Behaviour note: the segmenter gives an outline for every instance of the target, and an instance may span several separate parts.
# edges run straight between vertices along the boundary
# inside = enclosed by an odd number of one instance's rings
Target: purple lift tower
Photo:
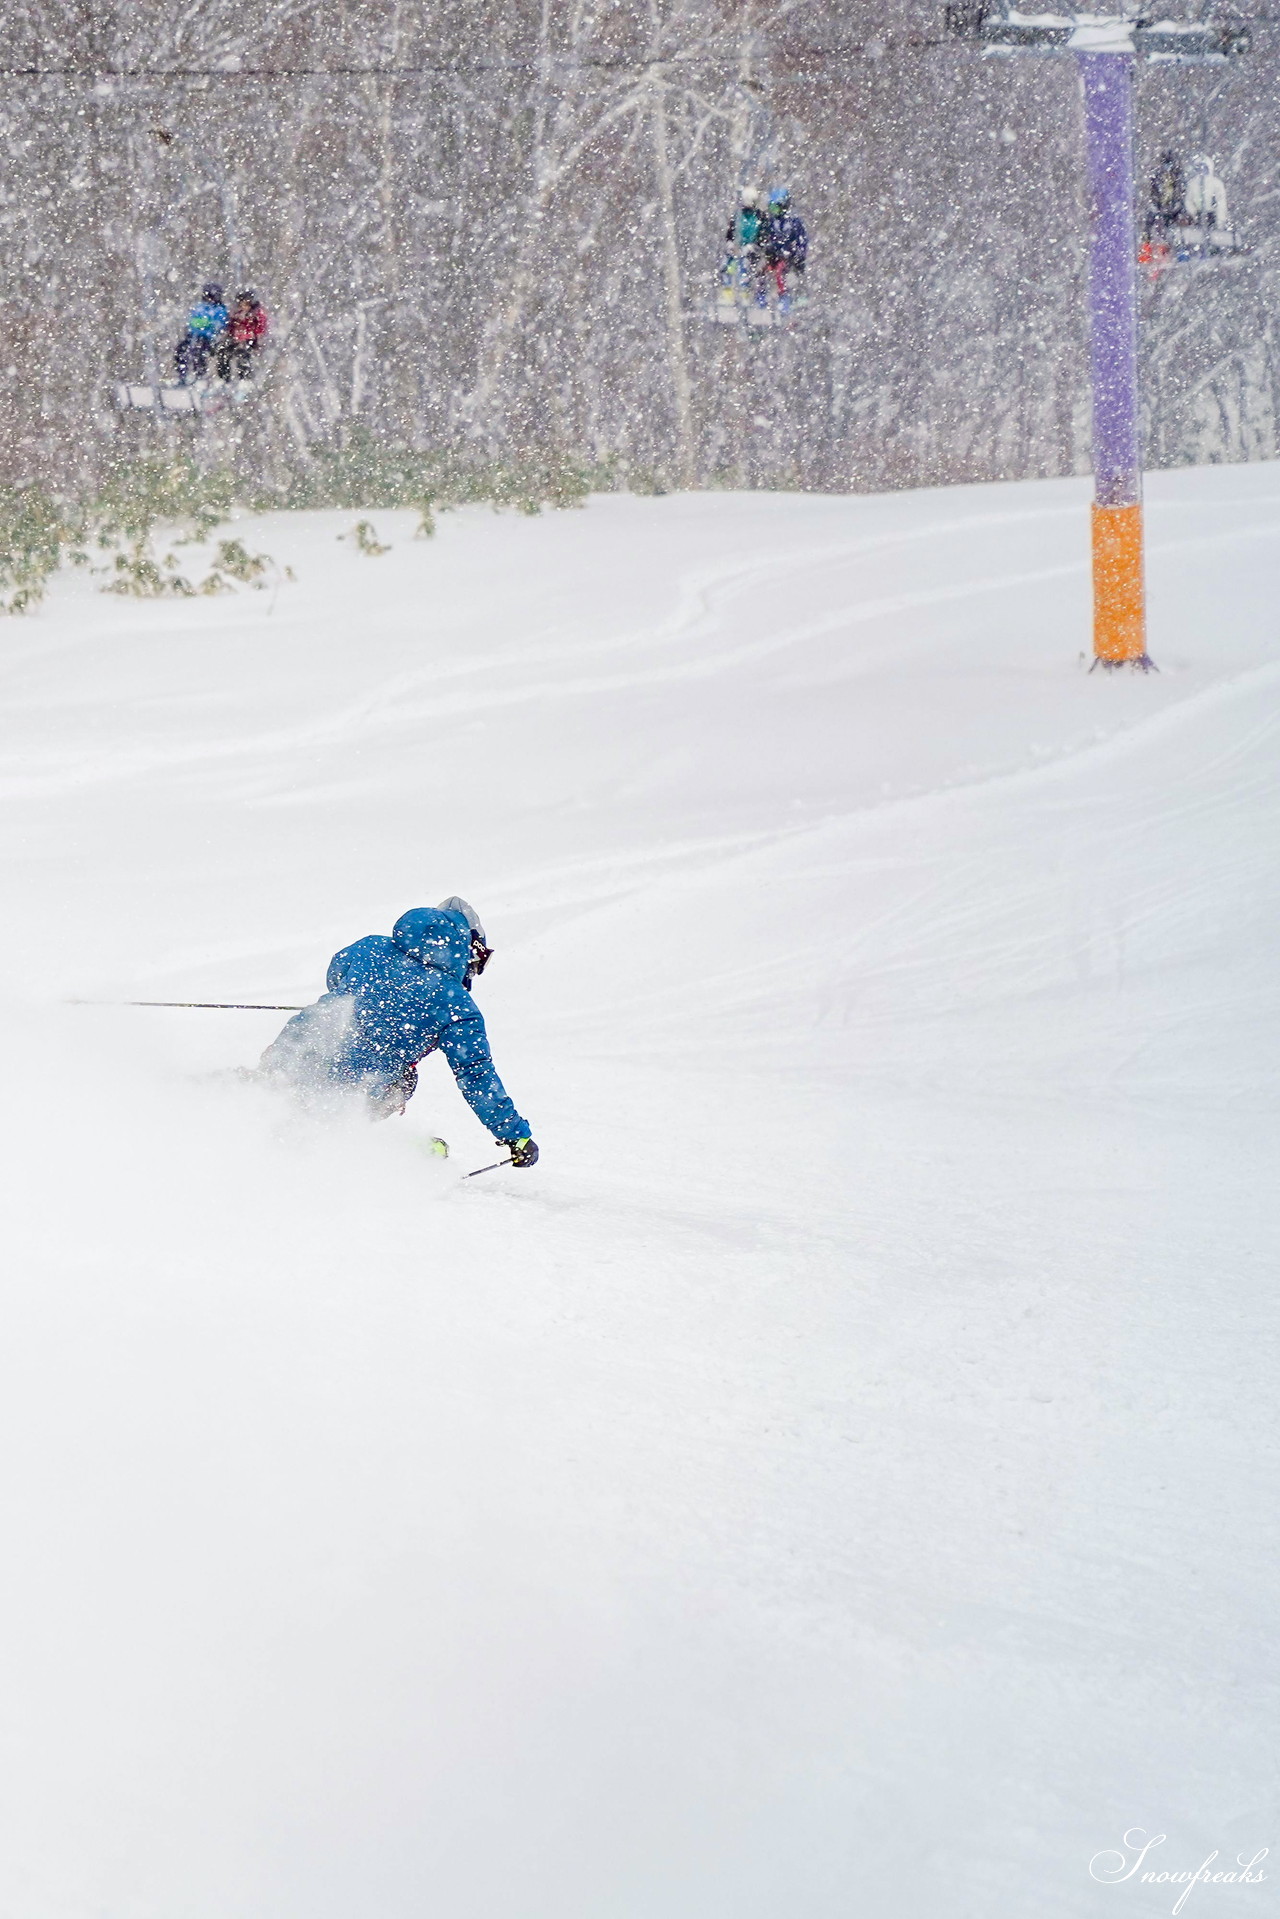
[[[1009,57],[1024,53],[1068,53],[1076,59],[1083,91],[1091,228],[1089,294],[1092,392],[1094,664],[1109,669],[1151,670],[1146,631],[1137,309],[1134,156],[1134,93],[1139,59],[1170,63],[1220,63],[1249,49],[1248,28],[1204,22],[1151,21],[1133,13],[1021,13],[1016,7],[961,2],[946,8],[946,29],[954,38],[978,44],[987,57]]]
[[[1092,452],[1095,486],[1092,520],[1095,661],[1110,669],[1127,663],[1142,670],[1151,666],[1146,647],[1134,211],[1134,95],[1136,52],[1123,27],[1113,31],[1117,46],[1099,45],[1107,32],[1079,27],[1071,40],[1082,79],[1090,193],[1091,235],[1089,282],[1092,395]]]

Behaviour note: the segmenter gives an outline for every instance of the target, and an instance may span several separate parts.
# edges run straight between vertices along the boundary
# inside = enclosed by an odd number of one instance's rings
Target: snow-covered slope
[[[370,561],[336,539],[355,515],[268,517],[237,530],[298,574],[273,594],[139,607],[62,580],[40,616],[2,629],[5,1161],[0,1417],[6,1574],[0,1608],[0,1913],[39,1919],[962,1919],[1165,1912],[1169,1887],[1097,1884],[1088,1862],[1134,1826],[1168,1835],[1152,1865],[1177,1870],[1275,1841],[1276,1111],[1280,472],[1258,467],[1165,476],[1152,485],[1152,680],[1089,676],[1085,488],[1074,482],[873,498],[611,498],[537,521],[467,511],[415,544],[412,515],[373,516],[392,553]],[[216,1070],[255,1060],[279,1016],[71,1005],[71,999],[309,999],[337,946],[454,891],[478,903],[499,955],[479,988],[500,1070],[544,1149],[536,1172],[458,1182],[492,1153],[437,1059],[404,1123],[321,1131]],[[1265,1887],[1196,1889],[1205,1911],[1254,1912]],[[455,1148],[446,1167],[422,1150],[437,1129]]]

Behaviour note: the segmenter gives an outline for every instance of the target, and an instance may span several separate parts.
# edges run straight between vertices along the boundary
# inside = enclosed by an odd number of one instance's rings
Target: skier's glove
[[[527,1137],[521,1139],[498,1142],[509,1147],[512,1165],[517,1168],[531,1167],[538,1162],[539,1148],[532,1138]]]

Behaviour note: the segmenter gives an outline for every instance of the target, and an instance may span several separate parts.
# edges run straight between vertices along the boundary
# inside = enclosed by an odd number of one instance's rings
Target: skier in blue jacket
[[[293,1017],[262,1057],[259,1072],[292,1088],[310,1103],[324,1103],[349,1091],[364,1099],[373,1118],[402,1114],[417,1085],[417,1063],[437,1048],[443,1052],[469,1105],[497,1142],[508,1147],[516,1167],[532,1166],[539,1156],[528,1122],[518,1113],[495,1071],[482,1015],[471,997],[471,983],[492,957],[479,918],[467,902],[453,896],[438,907],[412,908],[397,921],[390,936],[371,934],[336,953],[328,967],[325,996]]]
[[[761,235],[766,280],[772,278],[780,306],[789,312],[793,290],[787,276],[794,275],[798,280],[805,272],[808,244],[807,230],[798,216],[791,211],[791,191],[783,186],[769,195],[768,214]],[[762,304],[766,298],[763,281],[759,298]]]
[[[204,376],[210,354],[227,329],[228,311],[224,302],[222,285],[210,282],[203,288],[201,301],[194,306],[188,315],[187,330],[175,348],[175,364],[180,384],[185,385]]]

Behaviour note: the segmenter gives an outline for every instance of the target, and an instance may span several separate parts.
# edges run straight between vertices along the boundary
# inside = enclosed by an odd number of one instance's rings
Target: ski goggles
[[[481,975],[493,955],[493,950],[486,945],[482,936],[473,929],[470,935],[470,948],[469,969],[472,976]]]

